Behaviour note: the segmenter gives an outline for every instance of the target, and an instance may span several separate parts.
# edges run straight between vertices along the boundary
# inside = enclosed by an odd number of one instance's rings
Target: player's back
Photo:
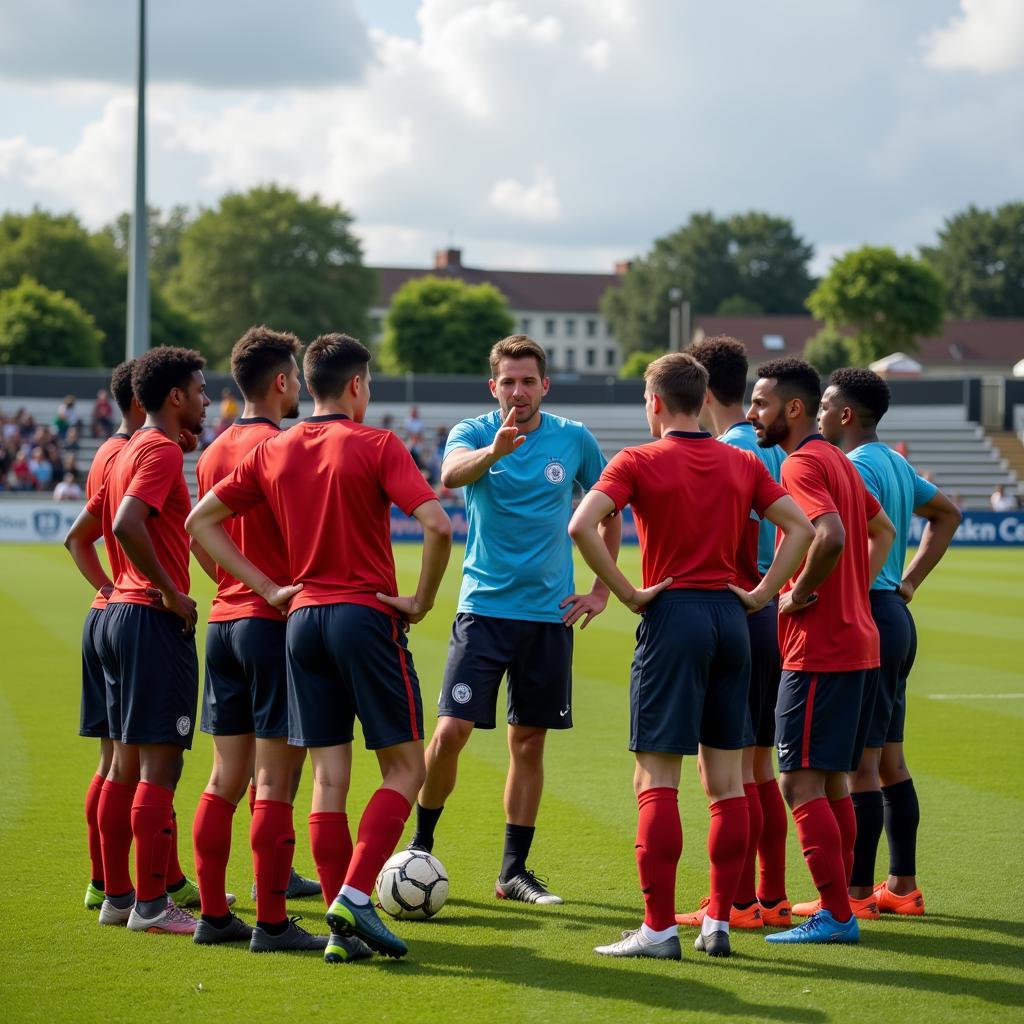
[[[105,440],[99,447],[94,455],[86,480],[86,498],[87,502],[99,492],[106,481],[113,463],[129,441],[129,434],[115,433]],[[104,539],[107,556],[111,569],[111,575],[115,580],[120,568],[123,555],[111,531],[108,538],[106,529]],[[97,592],[91,605],[93,609],[101,610],[106,607],[107,599],[101,592]],[[103,523],[103,516],[98,516]]]

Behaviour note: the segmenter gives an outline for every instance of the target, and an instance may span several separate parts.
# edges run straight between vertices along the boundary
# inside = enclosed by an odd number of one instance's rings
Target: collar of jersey
[[[816,440],[825,441],[824,436],[817,432],[814,432],[803,439],[796,447],[793,451],[797,451],[805,445]]]
[[[324,414],[316,416],[308,416],[305,422],[321,423],[325,422],[345,420],[351,420],[346,414],[338,413],[333,414]]]
[[[123,432],[116,432],[110,436],[123,439],[130,439],[130,434]]]
[[[672,430],[665,433],[664,437],[671,437],[685,439],[698,439],[711,438],[712,435],[706,431],[700,431],[692,432],[686,431]]]
[[[753,425],[748,422],[750,421],[742,420],[744,421],[739,421],[729,426],[726,431],[723,432],[723,434],[727,433],[730,431],[738,428],[749,427],[753,430]]]
[[[245,426],[259,424],[267,424],[279,429],[279,425],[269,418],[260,416],[254,417],[243,417],[239,418],[235,421],[235,425],[240,426]]]

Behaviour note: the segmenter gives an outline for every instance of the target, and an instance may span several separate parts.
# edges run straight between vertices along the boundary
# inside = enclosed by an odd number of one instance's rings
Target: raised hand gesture
[[[492,442],[491,453],[499,459],[509,454],[525,442],[526,436],[521,434],[515,424],[516,410],[513,406],[509,411],[501,427],[497,432]]]

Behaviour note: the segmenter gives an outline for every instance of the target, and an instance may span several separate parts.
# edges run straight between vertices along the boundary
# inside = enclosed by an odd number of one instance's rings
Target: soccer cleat
[[[620,957],[652,958],[681,960],[681,949],[678,936],[674,935],[660,941],[649,940],[643,933],[641,928],[622,932],[622,937],[619,941],[606,945],[594,947],[594,952],[601,956]]]
[[[731,949],[729,933],[723,930],[716,930],[706,935],[702,931],[694,941],[694,947],[696,951],[704,952],[713,957],[727,957],[731,955]]]
[[[875,897],[871,896],[863,899],[848,898],[855,917],[862,920],[876,920],[880,917],[878,903]],[[792,915],[800,917],[811,917],[816,914],[822,909],[820,899],[813,901],[792,905]]]
[[[898,895],[890,891],[885,880],[874,888],[874,896],[877,902],[879,912],[901,915],[920,916],[925,914],[923,895],[919,888],[906,895]]]
[[[340,892],[331,905],[326,915],[326,919],[333,933],[345,936],[355,935],[378,953],[395,958],[400,958],[408,952],[408,946],[383,924],[370,902],[361,906],[357,905]]]
[[[325,949],[324,958],[326,963],[334,964],[354,961],[368,958],[372,956],[372,950],[361,939],[354,935],[346,936],[332,933]]]
[[[127,928],[132,931],[173,934],[185,934],[194,935],[197,923],[195,918],[187,911],[179,907],[169,896],[166,901],[165,908],[154,917],[147,918],[138,913],[137,908],[133,907],[127,923]]]
[[[546,887],[546,879],[541,879],[528,869],[509,880],[498,879],[495,884],[495,896],[500,900],[512,900],[527,903],[546,905],[555,905],[564,903],[562,898],[550,892]]]
[[[250,951],[256,953],[265,953],[287,951],[323,951],[329,942],[326,936],[311,934],[296,923],[301,919],[297,916],[289,919],[286,930],[278,935],[272,935],[257,925],[253,928],[250,943]]]
[[[771,943],[794,944],[824,944],[828,943],[847,944],[856,944],[859,940],[859,927],[856,916],[852,915],[846,923],[837,922],[829,911],[822,909],[800,925],[787,931],[765,935],[765,941]]]
[[[173,892],[168,891],[168,895],[179,908],[201,908],[201,900],[200,891],[197,883],[186,876],[182,886]],[[226,901],[229,908],[235,904],[237,898],[231,893],[226,893]]]
[[[232,914],[228,923],[224,926],[219,928],[208,921],[201,918],[197,921],[193,939],[194,944],[209,945],[240,941],[251,941],[253,928],[236,916]]]
[[[739,909],[734,906],[730,908],[729,925],[734,928],[745,929],[758,929],[762,927],[763,923],[760,905],[756,901],[747,908]],[[676,915],[675,920],[678,925],[688,927],[701,927],[711,900],[707,896],[700,900],[699,908],[695,911]]]
[[[133,909],[131,904],[124,908],[118,908],[108,899],[104,899],[99,912],[98,923],[102,925],[117,926],[123,926],[127,925]]]
[[[98,888],[90,881],[85,893],[84,902],[85,909],[90,910],[96,910],[100,909],[105,899],[105,894],[103,890]]]
[[[292,867],[286,892],[286,899],[297,899],[323,895],[319,882],[300,875],[296,870]],[[251,888],[251,899],[256,901],[257,895],[256,885],[254,881]]]
[[[792,923],[792,905],[787,899],[781,899],[770,907],[761,902],[760,907],[762,925],[766,927],[790,927]]]

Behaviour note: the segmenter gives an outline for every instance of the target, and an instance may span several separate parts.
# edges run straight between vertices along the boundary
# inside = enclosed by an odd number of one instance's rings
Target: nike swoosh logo
[[[496,469],[495,467],[491,467],[488,471],[490,475],[499,475],[508,471],[505,469]]]
[[[559,712],[560,716],[560,717],[564,717],[568,714],[570,709],[566,708],[565,710]]]

